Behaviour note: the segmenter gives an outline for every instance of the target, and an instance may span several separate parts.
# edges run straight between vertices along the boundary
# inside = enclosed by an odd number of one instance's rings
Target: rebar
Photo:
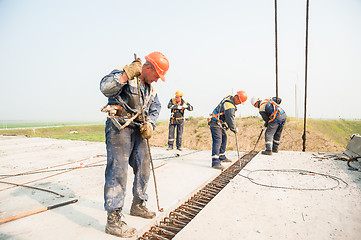
[[[180,231],[203,209],[240,171],[240,170],[259,153],[255,151],[250,151],[239,159],[229,167],[220,173],[217,177],[207,184],[189,199],[173,211],[172,211],[158,224],[150,228],[149,232],[145,232],[142,236],[137,239],[142,240],[168,240],[173,238]]]

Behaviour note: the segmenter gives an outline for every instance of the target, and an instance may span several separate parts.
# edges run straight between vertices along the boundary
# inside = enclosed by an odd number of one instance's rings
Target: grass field
[[[3,120],[0,124],[0,130],[6,129],[23,128],[29,128],[48,127],[54,127],[67,126],[71,126],[82,125],[80,126],[89,125],[98,125],[102,123],[100,122],[62,122],[42,121],[33,122],[27,121],[5,121]]]
[[[0,130],[0,135],[25,135],[29,137],[42,137],[60,139],[81,140],[99,142],[105,142],[104,129],[104,124],[79,126],[74,123],[63,123],[57,127],[47,127],[42,123],[33,123],[27,124],[23,123],[13,124],[13,129]],[[322,138],[327,139],[342,148],[345,148],[352,134],[356,133],[361,134],[361,121],[343,120],[323,120],[307,119],[307,127],[308,131],[317,132]],[[210,134],[207,123],[206,118],[190,118],[185,125],[186,130],[183,136],[184,143],[187,144],[187,138],[190,138],[189,146],[184,146],[189,148],[193,147],[210,146]],[[237,119],[237,124],[244,135],[241,145],[247,138],[253,138],[258,134],[260,126],[262,126],[262,120],[257,117],[252,118],[241,118]],[[293,141],[301,138],[303,127],[303,120],[297,120],[290,118],[286,123],[287,128],[284,134]],[[157,122],[157,129],[153,137],[151,143],[157,146],[165,146],[167,141],[168,121]],[[318,141],[321,149],[324,142]],[[311,144],[317,144],[317,140]],[[14,129],[17,128],[26,128],[24,129]]]
[[[309,119],[308,122],[308,127],[326,136],[330,139],[334,141],[342,146],[346,146],[349,140],[351,135],[355,133],[361,134],[361,121],[349,120],[321,120]]]

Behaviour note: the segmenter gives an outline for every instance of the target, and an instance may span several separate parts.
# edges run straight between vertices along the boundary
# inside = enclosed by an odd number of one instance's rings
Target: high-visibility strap
[[[214,113],[213,111],[210,115],[211,118],[215,117],[214,118],[218,121],[222,121],[219,119],[219,115],[220,116],[225,114],[223,112],[215,114]]]
[[[216,121],[223,122],[219,117],[222,115],[224,115],[224,112],[222,112],[218,113],[216,109],[217,109],[219,105],[219,109],[221,109],[224,103],[229,103],[233,105],[234,105],[230,99],[231,95],[230,95],[226,97],[225,97],[212,113],[210,114],[210,118],[207,120],[210,122],[212,118],[216,119]]]
[[[173,117],[171,118],[177,120],[184,119],[184,117],[178,117],[180,118]]]
[[[283,114],[285,111],[282,109],[280,112],[280,107],[274,102],[269,99],[265,99],[260,105],[261,106],[265,104],[270,103],[274,106],[274,110],[272,114],[271,113],[269,122],[271,122],[275,120],[277,116]]]

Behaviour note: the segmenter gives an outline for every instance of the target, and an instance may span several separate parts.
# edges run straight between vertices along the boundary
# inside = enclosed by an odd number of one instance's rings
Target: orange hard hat
[[[164,75],[166,74],[169,68],[169,62],[165,55],[159,52],[153,52],[145,56],[146,61],[150,62],[154,67],[157,73],[162,80],[163,81],[165,81]]]
[[[247,96],[246,92],[242,91],[238,91],[237,94],[237,95],[239,98],[241,102],[242,103],[243,103],[247,100]]]
[[[183,97],[183,91],[179,90],[175,93],[176,97],[177,95]]]

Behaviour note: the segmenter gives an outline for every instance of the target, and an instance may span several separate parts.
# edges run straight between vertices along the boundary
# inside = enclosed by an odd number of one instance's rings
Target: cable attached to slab
[[[348,184],[348,183],[341,179],[341,178],[327,174],[319,173],[311,171],[299,169],[283,169],[279,170],[275,169],[262,169],[256,170],[250,171],[252,170],[242,169],[248,171],[249,171],[248,175],[246,176],[239,174],[238,175],[242,177],[246,178],[254,184],[266,187],[275,188],[285,189],[294,190],[309,190],[320,191],[331,190],[339,186],[341,181],[342,182],[346,185],[347,188]],[[255,172],[297,172],[300,174],[309,175],[313,176],[317,175],[332,179],[333,180],[337,182],[337,185],[332,187],[326,188],[305,188],[289,187],[264,184],[257,182],[252,178],[249,175]]]

